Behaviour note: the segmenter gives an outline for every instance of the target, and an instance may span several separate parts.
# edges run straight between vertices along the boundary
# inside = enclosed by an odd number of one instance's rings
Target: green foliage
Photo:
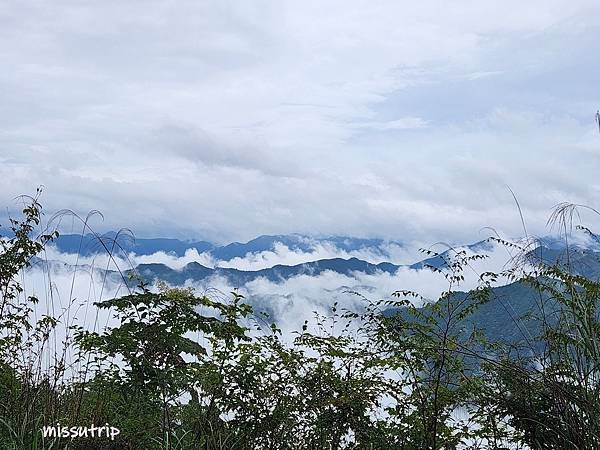
[[[26,296],[18,278],[56,233],[32,234],[41,223],[41,208],[36,197],[27,199],[21,220],[10,219],[11,233],[0,242],[0,447],[11,449],[268,449],[429,449],[488,448],[575,449],[600,448],[600,325],[597,318],[600,283],[573,271],[568,259],[553,264],[532,261],[528,247],[493,239],[522,254],[514,266],[501,272],[480,274],[478,287],[466,293],[459,290],[466,273],[481,256],[453,250],[441,254],[425,251],[442,265],[430,268],[446,279],[448,287],[435,302],[422,297],[417,292],[398,290],[389,298],[371,302],[363,296],[364,310],[340,312],[334,303],[328,316],[317,316],[293,334],[285,334],[274,324],[265,330],[257,325],[252,309],[236,291],[227,302],[197,295],[190,289],[142,286],[127,295],[96,303],[95,307],[111,314],[113,325],[99,331],[63,323],[61,318],[32,315],[37,299]],[[536,292],[536,308],[526,311],[527,317],[510,317],[521,325],[527,320],[535,319],[537,334],[515,341],[489,341],[484,324],[473,320],[498,291],[493,286],[503,280],[528,288],[502,291],[514,296],[526,292]],[[115,440],[43,438],[40,427],[59,423],[70,425],[109,424],[122,430]],[[63,339],[64,348],[42,362],[50,334],[59,326],[75,336]],[[76,356],[69,362],[66,353]]]
[[[206,347],[185,336],[189,333],[200,333],[210,341],[223,340],[230,346],[237,340],[247,339],[244,328],[237,323],[238,315],[243,316],[251,312],[248,306],[235,303],[228,305],[210,300],[206,297],[196,297],[190,289],[172,289],[162,286],[160,292],[153,293],[143,287],[142,292],[95,304],[100,308],[112,309],[121,325],[101,334],[80,329],[76,337],[76,343],[84,353],[93,351],[109,357],[119,356],[125,364],[117,379],[132,389],[151,396],[178,397],[182,391],[192,384],[197,373],[203,369],[198,363],[207,355]],[[204,308],[213,309],[218,316],[202,315],[198,311]],[[186,362],[183,358],[184,353],[194,357],[196,362]]]
[[[530,447],[536,449],[569,449],[600,448],[600,323],[598,319],[598,301],[600,297],[600,283],[571,273],[568,267],[540,265],[534,273],[524,279],[560,307],[551,317],[543,316],[545,325],[539,338],[544,346],[536,361],[522,356],[518,358],[505,357],[502,364],[491,368],[501,391],[511,393],[498,397],[498,405],[503,413],[511,417],[510,422],[513,427],[523,433],[523,438]]]
[[[370,330],[370,342],[379,353],[379,358],[391,369],[401,372],[401,377],[387,389],[395,393],[395,404],[387,409],[391,417],[386,424],[388,431],[393,424],[393,441],[398,448],[454,448],[487,435],[487,428],[474,428],[474,423],[480,418],[481,412],[477,407],[477,399],[481,388],[480,381],[474,374],[478,368],[477,352],[481,350],[482,338],[476,329],[465,330],[463,322],[474,310],[487,301],[489,293],[489,283],[486,276],[481,277],[482,285],[467,295],[459,296],[454,287],[464,279],[463,273],[473,261],[483,258],[479,255],[468,256],[463,250],[447,256],[433,254],[444,259],[444,267],[431,269],[444,274],[449,286],[437,302],[428,302],[414,291],[397,291],[392,295],[399,300],[383,300],[370,307],[363,322]],[[413,304],[415,299],[427,302],[420,308]],[[381,313],[390,309],[398,313]],[[455,415],[459,409],[464,417]]]
[[[38,342],[44,339],[56,324],[56,320],[52,317],[44,316],[34,324],[30,320],[30,315],[32,311],[32,305],[38,302],[37,298],[30,296],[22,299],[23,289],[18,280],[19,273],[24,269],[30,266],[31,259],[41,251],[46,243],[57,237],[59,233],[42,234],[37,238],[32,237],[36,227],[40,225],[41,217],[41,206],[37,199],[42,192],[38,190],[36,197],[24,197],[25,204],[22,211],[23,216],[21,220],[10,218],[9,235],[0,238],[0,362],[21,363],[15,357],[15,351],[26,348],[31,351],[33,342]]]
[[[57,232],[43,233],[34,237],[37,228],[41,225],[42,208],[38,200],[42,190],[38,190],[35,197],[23,197],[22,219],[9,218],[9,228],[5,236],[0,237],[0,442],[6,442],[9,448],[41,448],[43,444],[37,431],[44,420],[55,418],[58,401],[54,387],[61,370],[40,370],[41,353],[48,340],[50,333],[57,323],[56,318],[44,315],[36,319],[32,317],[33,307],[39,302],[36,297],[26,296],[19,279],[20,273],[31,265],[31,260],[43,249],[45,244],[58,236]]]

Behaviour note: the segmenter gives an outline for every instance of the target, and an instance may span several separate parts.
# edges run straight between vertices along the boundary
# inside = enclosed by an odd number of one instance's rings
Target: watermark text
[[[61,426],[59,423],[51,426],[43,426],[41,430],[40,430],[44,438],[71,438],[71,439],[92,437],[90,438],[100,438],[104,437],[113,440],[120,434],[120,430],[117,428],[106,424],[103,426],[97,426],[93,424],[89,427],[85,426]]]

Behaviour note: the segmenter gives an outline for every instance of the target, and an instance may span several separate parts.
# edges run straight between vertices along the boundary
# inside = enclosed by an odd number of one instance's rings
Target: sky
[[[54,2],[0,1],[0,203],[3,215],[17,211],[16,195],[30,194],[43,184],[42,202],[49,216],[64,207],[82,215],[93,209],[104,214],[92,224],[99,231],[128,227],[137,235],[205,239],[220,243],[253,238],[261,234],[303,233],[317,235],[337,234],[425,242],[473,242],[483,237],[481,228],[490,226],[511,237],[524,234],[511,189],[517,197],[530,233],[546,234],[546,221],[555,205],[564,201],[599,207],[600,134],[593,118],[600,105],[600,4],[597,0],[407,1],[152,1]]]

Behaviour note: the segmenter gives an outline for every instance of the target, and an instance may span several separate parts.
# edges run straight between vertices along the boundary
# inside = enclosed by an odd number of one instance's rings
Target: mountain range
[[[190,262],[178,270],[161,263],[140,264],[124,273],[125,278],[134,274],[149,284],[161,279],[174,287],[189,282],[210,282],[213,277],[219,277],[234,287],[241,287],[255,280],[264,279],[274,283],[284,282],[298,276],[316,277],[328,271],[355,279],[358,274],[374,275],[381,274],[394,275],[401,267],[417,271],[442,267],[449,251],[408,265],[400,265],[384,262],[376,264],[355,257],[320,259],[293,265],[279,264],[259,270],[243,270],[227,267],[219,267],[218,263],[258,252],[273,251],[279,243],[292,250],[310,253],[318,245],[327,245],[348,252],[367,249],[371,254],[383,256],[390,242],[379,239],[361,239],[345,237],[315,238],[299,235],[261,236],[245,243],[235,243],[219,246],[203,241],[183,241],[175,239],[130,239],[113,234],[103,237],[101,243],[95,236],[65,235],[59,237],[55,244],[61,252],[91,255],[110,249],[115,240],[123,250],[149,256],[160,251],[182,257],[188,249],[196,249],[199,253],[208,252],[217,262],[216,267],[208,267],[196,262]],[[528,285],[519,281],[510,284],[493,288],[489,300],[460,324],[467,330],[477,327],[486,331],[489,336],[505,341],[522,342],[529,340],[537,334],[540,324],[535,318],[523,319],[540,308],[538,302],[543,301],[552,307],[557,307],[548,299],[543,299]],[[594,242],[586,248],[577,245],[566,248],[564,242],[554,238],[544,238],[535,249],[527,254],[527,258],[549,264],[557,263],[570,266],[573,272],[593,280],[600,280],[600,249]],[[493,250],[493,245],[487,240],[463,247],[474,253],[485,253]],[[267,310],[273,310],[268,304],[289,295],[271,295],[262,299],[250,299],[254,305],[263,304]],[[118,272],[108,271],[110,276],[117,278],[122,276]],[[373,286],[360,286],[367,293]],[[348,286],[340,286],[339,289],[348,290]],[[467,293],[456,293],[459,298]],[[332,295],[331,290],[322,295]]]
[[[207,241],[189,241],[166,238],[135,238],[129,233],[122,233],[110,232],[99,236],[91,234],[80,235],[76,234],[69,234],[61,235],[52,243],[62,253],[79,254],[85,257],[109,251],[123,251],[140,255],[151,255],[158,252],[162,252],[180,257],[185,255],[186,251],[192,249],[202,253],[207,253],[216,260],[227,261],[238,257],[242,258],[248,254],[275,250],[277,245],[282,245],[293,251],[310,252],[320,245],[328,246],[344,252],[367,250],[378,256],[389,256],[386,247],[391,245],[402,246],[399,241],[388,241],[376,238],[359,238],[343,236],[314,237],[299,234],[279,235],[262,235],[246,242],[235,242],[223,245],[217,245]]]
[[[222,277],[235,286],[240,286],[261,277],[272,282],[280,282],[300,275],[317,276],[327,271],[349,276],[356,272],[371,275],[378,273],[394,274],[401,267],[418,270],[430,267],[441,268],[451,251],[447,251],[408,265],[400,265],[389,262],[372,263],[356,257],[319,259],[292,265],[278,264],[258,270],[244,270],[228,267],[220,267],[220,263],[262,252],[275,250],[278,244],[284,246],[291,251],[306,252],[308,257],[317,245],[324,245],[341,252],[367,251],[371,256],[385,257],[390,245],[403,246],[399,241],[386,241],[382,239],[369,239],[338,236],[330,237],[311,237],[298,234],[286,235],[263,235],[244,243],[236,242],[220,246],[204,241],[187,241],[165,238],[151,238],[133,239],[129,233],[119,234],[113,232],[100,236],[88,235],[61,235],[52,243],[60,252],[88,256],[114,251],[123,251],[148,256],[161,252],[180,257],[190,249],[209,254],[216,262],[215,267],[208,267],[195,261],[187,264],[178,270],[162,263],[152,263],[140,264],[128,272],[137,272],[147,283],[159,279],[174,285],[182,285],[186,280],[201,281],[214,276]],[[589,277],[596,278],[600,277],[600,264],[596,261],[600,250],[596,244],[587,247],[573,246],[569,252],[570,262],[578,267],[578,271]],[[529,255],[550,264],[565,257],[565,243],[557,238],[547,237],[540,240],[538,247]],[[475,253],[485,253],[493,250],[493,243],[486,240],[461,247]]]
[[[233,286],[241,286],[260,277],[272,282],[281,282],[300,275],[317,276],[326,271],[330,271],[351,277],[355,272],[371,275],[380,272],[394,274],[401,266],[390,263],[373,264],[357,258],[334,258],[320,260],[294,265],[277,265],[265,269],[249,271],[222,267],[210,268],[195,262],[188,263],[181,269],[174,269],[164,264],[159,263],[141,264],[137,266],[136,271],[147,282],[161,280],[173,285],[182,285],[186,281],[200,281],[215,276],[219,276],[225,279]]]

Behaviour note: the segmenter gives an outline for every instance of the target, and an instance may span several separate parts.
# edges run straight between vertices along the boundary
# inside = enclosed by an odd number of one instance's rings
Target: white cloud
[[[403,247],[394,243],[383,244],[380,252],[369,248],[351,251],[345,251],[328,242],[313,243],[311,251],[293,250],[281,243],[276,243],[274,250],[250,253],[242,257],[237,257],[227,261],[218,261],[218,267],[226,267],[249,271],[272,267],[279,264],[284,265],[295,265],[316,260],[338,258],[348,259],[353,257],[377,264],[381,262],[391,262],[403,264],[413,260],[418,255],[418,249],[411,242],[411,246]]]
[[[366,128],[370,128],[381,131],[396,130],[400,130],[419,129],[424,128],[428,126],[428,122],[418,117],[406,117],[394,120],[385,122],[369,122],[361,123],[360,126]]]
[[[387,237],[401,239],[471,241],[481,226],[492,225],[517,235],[520,223],[505,185],[513,187],[532,226],[541,231],[552,204],[567,200],[593,204],[599,196],[595,170],[600,144],[593,120],[599,64],[594,56],[600,32],[600,5],[594,0],[459,2],[340,2],[151,2],[53,3],[9,2],[0,9],[0,57],[7,70],[0,74],[0,204],[12,207],[11,199],[44,183],[47,210],[71,208],[81,213],[97,208],[106,214],[102,229],[133,228],[137,235],[174,235],[227,241],[251,238],[259,234],[297,232]]]
[[[274,319],[287,333],[299,330],[305,320],[312,321],[314,312],[328,316],[333,304],[337,301],[340,312],[343,308],[359,311],[366,306],[364,301],[376,301],[382,299],[390,299],[393,292],[400,290],[411,290],[432,301],[437,300],[442,292],[449,288],[448,282],[444,276],[426,269],[418,270],[402,267],[395,274],[379,273],[370,275],[358,272],[348,276],[329,271],[324,272],[317,276],[300,275],[281,282],[273,282],[263,278],[258,278],[240,287],[239,292],[259,310],[266,310],[272,313]],[[464,272],[465,279],[460,286],[454,286],[453,289],[468,290],[475,288],[479,282],[479,274],[488,271],[500,271],[510,267],[512,257],[511,250],[499,245],[491,245],[487,251],[478,253],[487,255],[486,259],[471,262]],[[208,292],[213,293],[218,292],[225,299],[234,288],[224,278],[216,276],[201,282],[188,281],[187,285],[194,287],[200,293]],[[431,249],[440,252],[447,250],[446,246],[438,245]],[[495,285],[507,284],[507,280],[499,279]],[[459,247],[454,251],[465,250],[472,255],[473,251]],[[360,293],[366,300],[352,292]]]
[[[300,275],[278,283],[261,278],[256,279],[239,288],[239,292],[259,310],[267,310],[273,314],[273,318],[283,331],[285,339],[293,339],[291,332],[300,330],[305,319],[314,325],[313,317],[315,312],[326,315],[330,314],[333,303],[337,302],[339,311],[346,308],[359,312],[365,305],[365,299],[348,291],[355,291],[374,301],[390,297],[393,292],[399,290],[413,290],[434,301],[448,287],[447,280],[441,275],[427,270],[416,270],[401,268],[396,274],[381,273],[370,275],[359,273],[347,276],[328,271],[316,276]],[[41,300],[35,311],[38,315],[51,313],[61,316],[62,321],[45,352],[61,351],[66,332],[65,324],[79,324],[87,328],[99,330],[106,326],[116,324],[109,311],[97,310],[93,303],[102,300],[126,294],[127,290],[118,276],[104,277],[100,270],[87,268],[84,264],[93,263],[98,268],[101,261],[80,259],[78,269],[60,264],[36,265],[25,273],[22,279],[26,295],[35,295]],[[464,291],[477,286],[479,272],[492,270],[497,271],[505,267],[511,256],[506,248],[496,245],[487,250],[488,259],[473,262],[472,268],[465,271],[465,280],[459,288]],[[188,282],[187,285],[195,288],[198,295],[206,295],[228,301],[234,288],[224,279],[216,276],[201,282]],[[51,252],[47,255],[68,260],[71,256]],[[269,326],[258,315],[256,319],[261,326]],[[440,252],[447,249],[442,244],[432,249]],[[175,264],[179,265],[191,255],[190,253]]]
[[[186,250],[184,256],[179,257],[175,255],[162,252],[157,252],[147,255],[138,255],[134,253],[129,253],[125,255],[118,253],[111,254],[101,253],[95,255],[85,256],[60,252],[52,244],[45,248],[44,258],[50,261],[59,261],[67,263],[71,265],[84,265],[99,269],[115,270],[118,268],[122,270],[133,268],[140,264],[156,263],[163,264],[176,270],[181,269],[187,264],[191,262],[197,262],[207,267],[214,267],[216,263],[213,257],[207,253],[200,253],[195,249],[191,248]]]

